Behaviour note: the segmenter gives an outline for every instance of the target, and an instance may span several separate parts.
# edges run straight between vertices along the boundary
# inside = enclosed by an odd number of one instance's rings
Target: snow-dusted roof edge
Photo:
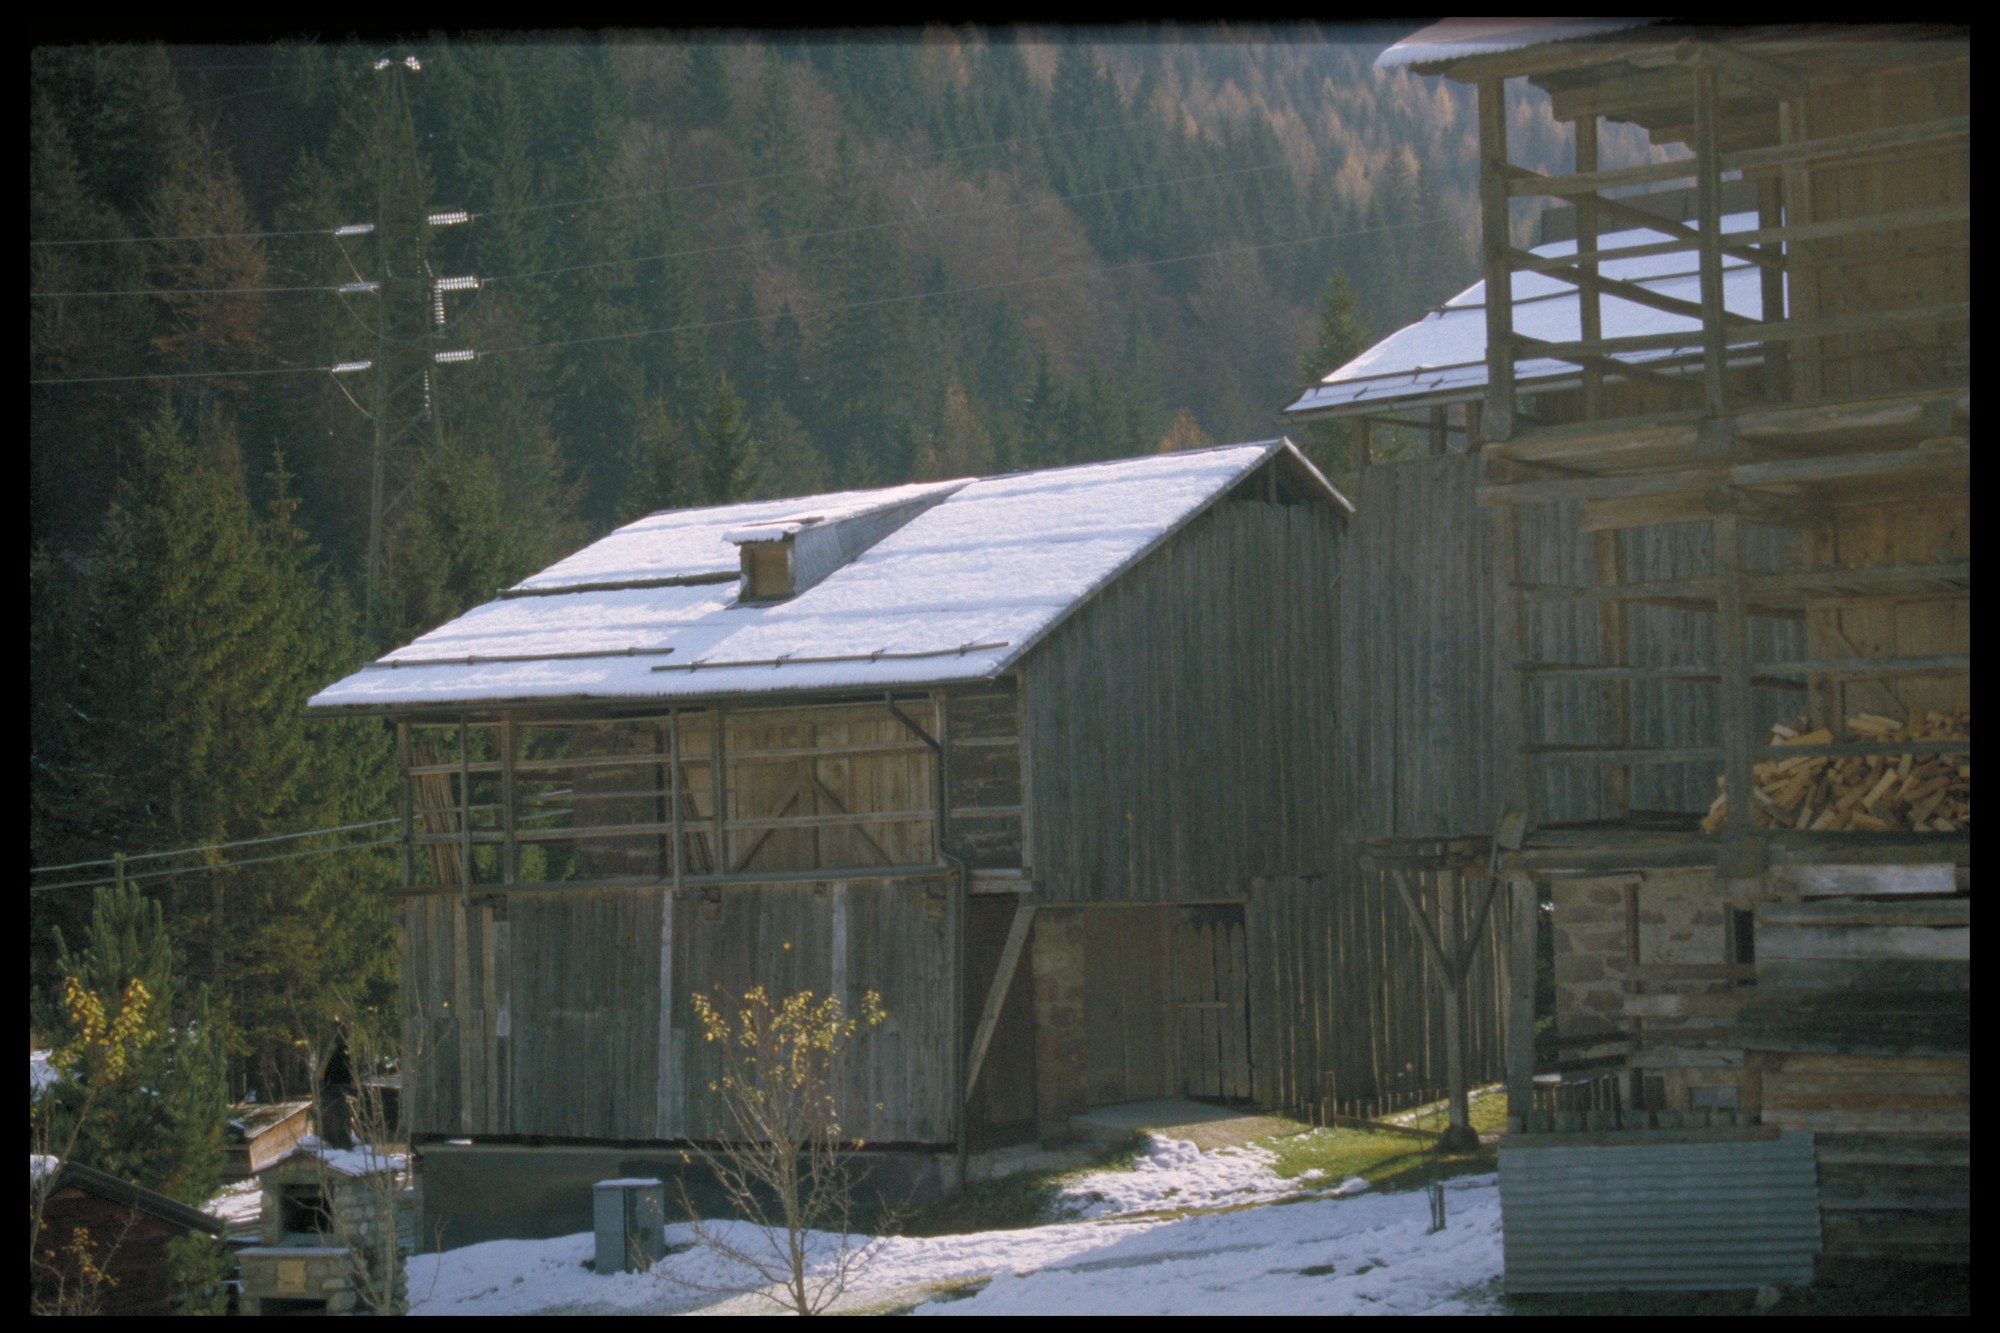
[[[1437,73],[1452,62],[1473,56],[1499,54],[1557,42],[1591,38],[1661,23],[1660,16],[1623,18],[1481,19],[1446,19],[1423,28],[1384,50],[1374,63],[1379,72],[1410,66],[1420,73]]]
[[[882,692],[925,690],[973,680],[994,680],[1012,671],[1025,656],[1112,583],[1124,577],[1261,468],[1282,457],[1300,481],[1335,508],[1343,518],[1356,512],[1356,508],[1287,437],[1270,440],[1241,442],[1183,451],[1186,455],[1258,450],[1209,494],[1070,601],[1061,612],[1035,632],[1012,645],[1010,651],[983,672],[889,680],[876,685],[813,685],[778,689],[723,687],[697,697],[716,699],[770,694],[831,695],[857,696]],[[464,712],[528,704],[543,707],[661,704],[674,702],[649,696],[580,692],[573,694],[541,694],[529,700],[507,698],[442,700],[423,703],[402,702],[328,703],[308,708],[309,716],[382,716]],[[1031,469],[977,480],[990,481],[1060,469]],[[1103,467],[1103,462],[1069,465],[1075,468]]]
[[[1154,538],[1100,578],[1057,615],[999,660],[984,678],[995,679],[1013,668],[1018,662],[1089,604],[1107,587],[1125,576],[1216,504],[1252,474],[1281,455],[1288,455],[1322,487],[1327,498],[1345,514],[1355,513],[1354,507],[1297,448],[1287,437],[1274,440],[1245,442],[1263,446],[1262,452],[1200,504],[1189,509]],[[1218,450],[1246,447],[1239,444],[1214,447]]]

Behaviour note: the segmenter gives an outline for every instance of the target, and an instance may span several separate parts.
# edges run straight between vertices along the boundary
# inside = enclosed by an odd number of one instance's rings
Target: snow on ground
[[[1356,1181],[1330,1191],[1318,1180],[1286,1181],[1272,1172],[1271,1155],[1253,1147],[1202,1153],[1191,1144],[1156,1137],[1133,1170],[1087,1173],[1065,1190],[1066,1220],[1028,1229],[925,1238],[851,1239],[874,1248],[841,1303],[844,1308],[916,1307],[917,1314],[1477,1314],[1490,1312],[1492,1283],[1501,1273],[1500,1214],[1494,1176],[1447,1181],[1448,1229],[1431,1235],[1429,1203],[1424,1193],[1362,1194]],[[700,1245],[669,1256],[648,1273],[598,1276],[583,1266],[594,1250],[587,1233],[545,1241],[498,1241],[411,1260],[413,1314],[768,1312],[776,1307],[742,1292],[757,1284],[749,1271]],[[744,1247],[763,1244],[753,1229],[738,1223],[708,1223],[721,1238]],[[673,1227],[667,1239],[675,1247],[693,1240],[688,1227]],[[819,1236],[822,1263],[834,1252],[836,1237]]]

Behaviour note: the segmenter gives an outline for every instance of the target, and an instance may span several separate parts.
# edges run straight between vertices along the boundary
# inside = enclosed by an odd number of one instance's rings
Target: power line
[[[883,229],[905,227],[997,213],[1013,212],[1149,189],[1283,169],[1289,164],[1281,161],[1260,165],[1187,175],[1019,202],[863,224],[767,238],[543,269],[522,273],[494,275],[481,280],[490,283],[672,259],[705,256],[771,245],[781,245]]]
[[[121,877],[127,882],[175,877],[180,875],[233,869],[246,866],[397,845],[401,839],[391,838],[332,847],[313,849],[211,864],[146,871]],[[30,894],[47,894],[69,889],[103,886],[118,883],[120,876],[100,879],[69,881],[58,884],[31,887]]]
[[[802,175],[825,176],[829,168],[806,167],[782,171],[751,174],[557,202],[474,212],[473,218],[500,216],[612,202],[731,185],[755,183]],[[869,168],[897,162],[1109,131],[1149,122],[1151,117],[1138,117],[1121,121],[1069,130],[889,155],[856,163],[858,167]]]
[[[332,228],[277,231],[255,231],[167,236],[120,237],[74,240],[30,240],[29,245],[43,247],[120,244],[144,244],[281,237],[332,235]]]
[[[52,378],[30,379],[30,386],[54,386],[122,382],[140,382],[165,379],[236,378],[242,377],[329,373],[333,366],[312,366],[308,367],[194,372],[161,372],[114,376]]]
[[[132,854],[82,862],[32,867],[30,873],[48,873],[106,865],[167,858],[322,835],[384,826],[401,822],[396,817],[299,832],[243,839],[159,852]]]
[[[697,182],[686,182],[664,187],[504,209],[491,209],[470,213],[473,219],[564,208],[805,175],[826,175],[826,168],[806,167],[785,171],[755,174]],[[217,240],[332,235],[335,229],[330,228],[142,237],[115,237],[75,240],[30,240],[29,245],[44,247],[120,244],[150,244]],[[1151,118],[1141,117],[1097,126],[902,154],[893,154],[859,163],[864,167],[994,147],[1104,132],[1146,122]]]
[[[794,318],[829,314],[877,306],[1031,285],[1049,281],[1111,273],[1365,235],[1399,231],[1451,221],[1446,214],[1428,218],[1242,246],[1227,247],[1180,256],[1063,270],[1051,274],[790,311]],[[482,357],[544,350],[680,332],[694,332],[778,319],[780,313],[736,317],[491,349],[478,353]],[[332,365],[249,371],[190,372],[30,380],[37,386],[140,381],[187,378],[229,378],[238,376],[331,373]]]
[[[794,319],[948,296],[1011,288],[1070,278],[1087,277],[1219,257],[1431,225],[1449,219],[1442,215],[1412,221],[1219,249],[1166,258],[1067,269],[1033,277],[978,284],[790,311]],[[779,314],[760,314],[547,342],[491,349],[480,353],[482,357],[547,350],[670,333],[692,332],[777,319]]]
[[[1021,211],[1139,191],[1268,172],[1287,168],[1283,160],[1259,165],[1155,179],[1120,186],[975,208],[771,237],[506,274],[481,276],[484,284],[674,259],[706,256],[772,245],[782,245],[878,230],[906,227],[1000,213]],[[290,287],[157,289],[105,291],[31,292],[31,297],[108,297],[246,293],[343,292],[344,287],[319,285]]]
[[[30,291],[30,298],[161,297],[185,295],[217,295],[316,292],[340,293],[343,289],[338,286],[317,285],[312,286],[236,287],[214,288],[159,288],[116,290],[63,291]]]

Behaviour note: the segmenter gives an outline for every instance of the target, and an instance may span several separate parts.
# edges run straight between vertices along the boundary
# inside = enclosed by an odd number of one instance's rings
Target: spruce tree
[[[726,375],[719,375],[708,400],[702,426],[704,449],[701,470],[705,501],[711,504],[722,504],[744,499],[756,492],[761,482],[762,464],[747,418],[745,404],[732,388]]]
[[[391,788],[386,742],[378,723],[307,723],[304,700],[359,657],[347,608],[321,592],[302,541],[277,539],[281,515],[259,524],[240,489],[199,461],[169,407],[139,439],[136,459],[85,586],[91,632],[72,645],[73,676],[44,706],[70,712],[60,748],[34,770],[35,859],[43,864],[220,844],[355,823],[387,815]],[[207,980],[229,1047],[236,1086],[303,1088],[305,1075],[293,1045],[303,1026],[340,1000],[336,989],[383,1003],[390,953],[383,900],[389,868],[383,852],[346,852],[227,870],[226,862],[255,852],[214,851],[145,867],[173,870],[165,903],[183,977]],[[282,843],[284,851],[311,851],[342,839]],[[288,483],[275,481],[284,511]]]
[[[1330,278],[1321,301],[1319,329],[1313,345],[1303,353],[1297,366],[1300,382],[1311,387],[1358,355],[1368,344],[1367,329],[1357,312],[1355,299],[1344,271],[1337,268]],[[1316,420],[1298,424],[1295,439],[1305,453],[1336,485],[1349,483],[1360,460],[1354,457],[1354,425],[1347,421]]]

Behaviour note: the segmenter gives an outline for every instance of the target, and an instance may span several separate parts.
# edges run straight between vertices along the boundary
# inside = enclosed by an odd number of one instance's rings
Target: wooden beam
[[[1583,253],[1597,249],[1598,240],[1598,211],[1593,193],[1577,202],[1576,266],[1568,271],[1578,274],[1580,333],[1583,341],[1593,341],[1602,338],[1600,273],[1596,262],[1582,258]],[[1587,174],[1598,170],[1598,119],[1593,114],[1578,119],[1575,124],[1574,162],[1577,174]],[[1585,419],[1595,420],[1603,415],[1603,368],[1598,365],[1585,365],[1583,403]]]
[[[1675,45],[1674,55],[1677,62],[1685,66],[1707,67],[1736,85],[1775,99],[1804,96],[1809,86],[1807,78],[1798,72],[1725,42],[1683,40]]]
[[[1850,159],[1896,153],[1933,144],[1942,145],[1970,137],[1970,115],[1966,115],[1780,144],[1725,154],[1721,162],[1721,170],[1753,171],[1762,168],[1785,168],[1842,158],[1840,165],[1848,165]]]
[[[1448,985],[1455,986],[1457,973],[1453,963],[1428,916],[1422,909],[1407,884],[1405,870],[1392,869],[1384,871],[1394,886],[1424,941],[1431,959]]]
[[[1698,319],[1704,317],[1701,304],[1664,295],[1640,284],[1596,275],[1593,266],[1561,265],[1542,260],[1530,252],[1510,248],[1507,257],[1510,265],[1519,270],[1526,263],[1534,263],[1536,270],[1563,281],[1572,283],[1591,295],[1609,295],[1665,312]],[[1596,332],[1586,326],[1593,321],[1586,320],[1582,341],[1589,342],[1601,338],[1601,322]],[[1752,322],[1746,317],[1725,311],[1725,319],[1744,324]]]
[[[1630,743],[1631,697],[1629,679],[1615,675],[1606,677],[1600,687],[1600,704],[1605,721],[1604,738],[1609,746],[1622,746]],[[1608,599],[1598,604],[1598,623],[1602,662],[1612,667],[1629,666],[1627,634],[1628,610],[1625,604]],[[1618,587],[1626,582],[1619,534],[1615,531],[1601,531],[1592,535],[1594,573],[1598,584],[1604,587]],[[1604,797],[1614,819],[1625,820],[1630,814],[1632,771],[1628,764],[1611,764],[1603,770]]]
[[[1534,1065],[1537,952],[1539,925],[1539,902],[1534,880],[1518,873],[1507,880],[1510,903],[1509,992],[1507,1063],[1508,1113],[1510,1129],[1524,1130],[1532,1111]]]
[[[1529,708],[1529,679],[1518,668],[1525,655],[1525,600],[1515,585],[1522,581],[1519,560],[1516,507],[1510,503],[1498,503],[1492,509],[1494,550],[1499,576],[1495,581],[1494,627],[1499,673],[1497,708],[1501,730],[1501,793],[1503,813],[1521,816],[1523,828],[1533,826],[1533,776],[1526,749]]]
[[[993,981],[989,988],[967,1060],[964,1100],[970,1102],[1009,990],[1037,911],[1036,903],[1024,896],[1018,904],[998,961]]]
[[[1493,78],[1480,82],[1478,96],[1481,166],[1482,264],[1485,281],[1488,382],[1483,427],[1487,439],[1504,441],[1513,434],[1516,410],[1512,345],[1513,323],[1511,278],[1506,257],[1512,243],[1506,105],[1503,79]]]
[[[1507,174],[1507,191],[1510,196],[1563,198],[1571,196],[1597,194],[1603,190],[1638,184],[1684,179],[1694,175],[1695,164],[1684,158],[1629,167],[1598,170],[1587,174],[1549,175],[1516,165],[1510,165]]]
[[[1693,73],[1694,92],[1698,230],[1701,237],[1699,252],[1700,317],[1704,335],[1703,383],[1706,412],[1713,419],[1727,414],[1726,376],[1728,352],[1726,337],[1727,313],[1724,300],[1721,243],[1721,157],[1717,131],[1715,71],[1702,64]]]
[[[1517,351],[1531,355],[1550,349],[1545,354],[1552,359],[1562,360],[1584,368],[1586,389],[1593,375],[1600,387],[1606,374],[1622,380],[1645,382],[1676,392],[1698,387],[1698,381],[1666,374],[1646,363],[1621,361],[1609,356],[1581,354],[1557,355],[1554,344],[1516,333],[1513,338]]]

